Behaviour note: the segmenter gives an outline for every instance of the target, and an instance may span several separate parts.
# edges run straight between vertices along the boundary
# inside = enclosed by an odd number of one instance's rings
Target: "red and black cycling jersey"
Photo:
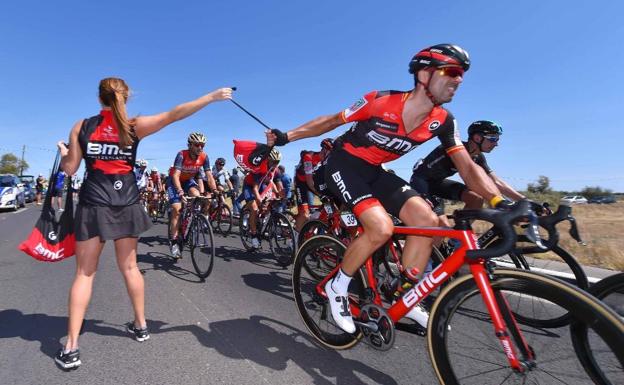
[[[313,171],[317,165],[321,162],[321,152],[306,151],[302,151],[300,155],[300,162],[296,165],[295,171],[296,179],[302,182],[306,182],[306,175],[312,175]]]
[[[339,141],[346,152],[371,164],[377,165],[397,159],[433,137],[438,136],[445,150],[450,153],[463,148],[453,115],[445,109],[439,106],[434,107],[430,113],[418,127],[407,133],[402,117],[403,108],[411,92],[393,91],[372,91],[357,101],[350,107],[342,111],[341,115],[344,122],[357,122],[346,133],[341,136]]]
[[[425,157],[421,159],[414,165],[412,177],[417,177],[426,180],[441,180],[450,177],[458,172],[449,156],[442,146],[439,146]],[[475,163],[484,169],[487,174],[492,173],[492,169],[488,165],[485,157],[483,153],[478,153],[480,154],[471,155],[471,157]],[[465,142],[463,144],[467,149],[467,143]]]
[[[180,170],[180,175],[179,179],[181,183],[194,178],[202,170],[205,172],[210,170],[210,164],[209,159],[206,153],[202,152],[194,159],[191,158],[189,150],[181,150],[176,156],[173,168],[170,168],[170,176],[173,176],[175,169]]]
[[[119,146],[119,139],[117,125],[111,110],[102,110],[100,114],[84,120],[79,133],[78,139],[86,165],[86,175],[80,193],[80,200],[81,204],[97,206],[127,206],[138,202],[138,191],[133,170],[139,141],[135,136],[133,144],[123,148]]]

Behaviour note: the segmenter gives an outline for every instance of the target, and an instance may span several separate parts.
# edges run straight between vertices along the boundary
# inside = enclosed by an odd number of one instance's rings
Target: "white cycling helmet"
[[[158,169],[155,167],[154,166],[151,170],[151,173],[158,173]]]

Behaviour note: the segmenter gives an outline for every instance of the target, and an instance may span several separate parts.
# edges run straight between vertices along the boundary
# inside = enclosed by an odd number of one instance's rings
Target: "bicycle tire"
[[[223,236],[227,236],[231,231],[233,223],[233,218],[232,213],[230,209],[226,204],[222,204],[218,213],[217,214],[217,225],[218,230]]]
[[[351,348],[361,339],[362,333],[358,328],[355,334],[348,333],[339,328],[333,321],[327,298],[321,297],[316,291],[316,285],[332,271],[325,268],[313,275],[308,274],[305,261],[311,254],[324,253],[334,253],[336,259],[342,259],[346,246],[335,238],[325,235],[318,235],[309,239],[301,246],[297,252],[293,266],[292,282],[293,292],[297,310],[305,326],[319,343],[330,348],[339,350]],[[361,270],[353,278],[349,286],[349,300],[357,304],[365,297],[366,281],[362,276]]]
[[[212,271],[214,263],[215,250],[214,239],[211,226],[203,215],[199,214],[194,216],[189,235],[190,240],[189,245],[192,263],[197,274],[200,278],[205,279]]]
[[[608,357],[603,357],[604,348],[598,344],[594,344],[590,343],[590,339],[596,342],[595,338],[590,338],[588,329],[580,325],[572,324],[573,331],[572,338],[577,354],[593,377],[597,383],[614,384],[616,376],[620,382],[621,381],[624,368],[621,363],[614,361]],[[589,293],[602,301],[613,310],[624,320],[624,273],[619,273],[603,279],[590,287]]]
[[[284,214],[273,212],[271,214],[270,221],[268,225],[268,239],[271,252],[280,266],[284,267],[289,266],[293,262],[297,248],[297,242],[294,229],[288,218]]]
[[[298,244],[301,245],[308,239],[315,235],[328,234],[329,230],[329,226],[324,222],[317,219],[306,221],[299,232],[298,239]]]
[[[239,234],[244,248],[248,251],[254,250],[251,241],[250,229],[249,225],[250,209],[243,209],[240,214],[239,221]]]
[[[530,326],[517,321],[521,330],[537,360],[537,365],[520,376],[513,372],[493,328],[488,312],[472,275],[466,275],[456,279],[446,287],[431,310],[428,328],[428,350],[437,377],[441,384],[453,385],[458,384],[511,383],[515,380],[519,383],[594,383],[588,370],[576,354],[569,356],[569,352],[575,352],[575,346],[560,348],[565,342],[572,343],[572,339],[565,336],[570,333],[570,328],[564,325],[558,331],[539,329],[532,331],[527,330]],[[550,304],[564,307],[576,323],[590,326],[605,343],[620,363],[624,361],[624,322],[611,310],[590,295],[565,282],[549,276],[523,270],[509,269],[497,269],[492,274],[491,284],[494,292],[504,296],[513,292],[509,297],[530,295]],[[464,348],[451,340],[458,336],[469,340],[469,345]],[[524,299],[522,311],[536,311],[531,302]],[[484,357],[489,349],[495,350],[495,357]],[[475,327],[465,331],[468,322],[475,322]],[[555,360],[543,356],[549,353],[555,354]],[[472,360],[472,363],[458,363],[460,359]],[[541,382],[536,377],[541,375],[548,379]],[[483,379],[486,375],[499,377],[494,379]],[[543,338],[539,347],[536,343],[538,338]],[[521,311],[518,304],[513,313]],[[461,306],[473,299],[469,306]],[[513,303],[506,298],[505,305]],[[448,356],[457,349],[457,355]],[[585,381],[580,380],[580,376],[585,376]]]

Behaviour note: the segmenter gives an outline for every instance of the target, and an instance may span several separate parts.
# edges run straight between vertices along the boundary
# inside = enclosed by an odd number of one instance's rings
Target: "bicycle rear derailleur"
[[[378,306],[373,304],[367,304],[361,308],[359,318],[354,320],[355,324],[359,326],[364,336],[373,348],[384,351],[389,349],[393,346],[395,339],[395,328],[392,320],[384,308]]]

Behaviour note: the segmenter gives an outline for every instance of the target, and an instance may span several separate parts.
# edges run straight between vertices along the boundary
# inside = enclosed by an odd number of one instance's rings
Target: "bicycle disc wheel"
[[[212,230],[211,227],[206,219],[203,215],[196,215],[192,223],[191,234],[189,234],[190,240],[190,245],[189,245],[192,262],[198,276],[203,279],[207,277],[211,273],[214,263],[215,249]]]
[[[249,219],[250,215],[250,209],[243,209],[240,214],[239,221],[239,232],[242,244],[244,248],[248,251],[253,250],[252,242],[251,239]]]
[[[428,341],[429,352],[438,380],[443,384],[589,384],[595,383],[575,351],[570,326],[549,329],[544,329],[518,322],[518,327],[534,355],[534,362],[526,362],[524,373],[516,373],[510,366],[505,352],[496,334],[488,311],[472,276],[467,275],[458,278],[445,289],[434,305],[430,315]],[[565,282],[540,274],[519,270],[497,269],[492,275],[491,285],[496,295],[505,299],[502,303],[516,314],[536,314],[549,307],[560,307],[570,314],[572,321],[587,327],[594,333],[593,338],[600,340],[613,360],[621,364],[624,360],[624,324],[615,313],[586,293]],[[514,352],[518,352],[516,341],[512,338]]]
[[[319,220],[310,220],[305,222],[300,231],[298,237],[298,245],[302,245],[305,241],[315,235],[320,235],[328,233],[329,229],[328,225],[324,222]]]
[[[621,362],[615,360],[608,347],[597,338],[594,332],[589,330],[581,325],[573,324],[573,341],[578,354],[594,377],[597,383],[613,384],[624,383],[623,377],[624,369]],[[624,273],[620,273],[608,277],[591,286],[589,292],[595,296],[608,306],[624,321]]]
[[[292,286],[297,310],[310,333],[322,344],[334,349],[348,349],[357,343],[363,334],[359,329],[353,334],[348,333],[337,326],[332,317],[328,299],[317,292],[316,286],[332,271],[321,265],[312,275],[308,270],[317,267],[313,264],[305,263],[308,258],[317,259],[319,254],[331,255],[332,259],[341,260],[347,247],[336,239],[325,235],[319,235],[309,239],[298,251],[293,265]],[[366,286],[361,274],[355,274],[349,286],[349,301],[360,307]]]
[[[226,204],[222,204],[218,213],[217,214],[217,218],[218,230],[223,236],[227,236],[230,232],[232,227],[233,221],[233,217],[230,209]]]
[[[289,265],[292,263],[295,256],[297,243],[292,225],[286,216],[280,213],[272,213],[269,225],[268,226],[268,237],[270,249],[276,260],[279,265],[284,267]]]

